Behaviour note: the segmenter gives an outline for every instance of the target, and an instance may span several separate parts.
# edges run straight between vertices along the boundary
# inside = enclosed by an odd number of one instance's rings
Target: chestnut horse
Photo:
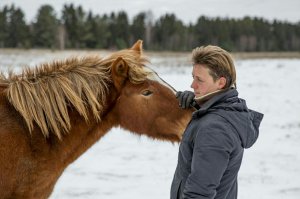
[[[144,134],[152,138],[166,140],[173,142],[180,141],[182,133],[190,118],[192,110],[183,110],[179,108],[175,95],[175,90],[161,79],[156,73],[145,66],[147,60],[142,53],[142,41],[137,41],[132,48],[116,52],[105,58],[93,57],[75,58],[49,64],[44,64],[36,68],[26,69],[19,75],[11,73],[6,76],[2,75],[0,79],[0,198],[5,199],[41,199],[49,197],[58,179],[66,167],[75,160],[113,127],[119,126],[132,132],[140,135]]]

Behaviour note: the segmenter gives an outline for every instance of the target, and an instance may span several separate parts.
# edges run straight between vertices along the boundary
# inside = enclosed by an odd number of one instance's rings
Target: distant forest
[[[35,20],[26,24],[24,13],[21,9],[11,4],[0,9],[0,48],[39,48],[62,49],[118,49],[127,48],[137,40],[141,38],[144,42],[144,47],[148,50],[189,51],[198,46],[211,44],[220,46],[230,51],[300,51],[300,21],[296,23],[275,20],[271,22],[261,18],[257,18],[245,17],[240,19],[199,16],[196,23],[185,24],[173,14],[166,14],[154,21],[151,11],[138,13],[130,22],[126,12],[122,11],[117,13],[113,12],[109,14],[100,15],[96,15],[91,12],[87,12],[80,6],[77,7],[72,4],[65,4],[61,14],[61,18],[57,18],[54,8],[49,5],[44,5],[39,8]]]

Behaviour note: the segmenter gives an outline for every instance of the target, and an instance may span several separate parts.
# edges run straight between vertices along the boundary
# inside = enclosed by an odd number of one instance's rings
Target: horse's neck
[[[21,166],[19,170],[24,171],[22,182],[25,182],[19,185],[20,190],[26,189],[26,193],[29,197],[24,197],[25,192],[20,192],[21,196],[16,198],[47,198],[51,193],[56,182],[66,167],[73,162],[114,126],[115,124],[111,122],[112,114],[110,113],[106,115],[100,123],[91,120],[90,123],[86,123],[81,117],[77,118],[76,113],[73,113],[72,117],[72,130],[60,140],[52,133],[49,138],[45,138],[42,133],[38,130],[32,133],[32,135],[27,134],[28,144],[24,149],[29,149],[30,153],[30,164],[23,164],[26,166]],[[19,189],[16,189],[15,192],[19,192]],[[0,186],[0,194],[1,192],[1,184]],[[39,186],[39,190],[35,188]],[[73,118],[75,115],[77,119]]]
[[[62,172],[66,166],[67,166],[75,160],[81,155],[104,135],[114,126],[118,125],[117,118],[114,109],[115,105],[118,95],[114,89],[115,88],[110,88],[110,92],[107,97],[106,107],[101,114],[101,121],[96,121],[92,112],[88,113],[89,122],[87,122],[74,108],[69,114],[71,124],[71,128],[69,132],[64,134],[61,140],[54,134],[50,134],[49,138],[45,138],[39,129],[36,130],[31,137],[30,142],[31,150],[36,152],[36,157],[40,158],[47,162],[47,160],[55,164]]]
[[[65,159],[67,164],[71,163],[75,160],[81,155],[103,136],[113,127],[119,125],[116,117],[117,115],[115,112],[115,105],[118,95],[114,89],[115,88],[110,88],[110,92],[107,98],[106,107],[103,111],[101,115],[101,121],[97,121],[93,120],[94,116],[92,114],[90,115],[91,121],[87,123],[82,117],[76,116],[77,112],[76,111],[74,119],[72,121],[72,128],[70,133],[63,142],[65,142],[61,147],[63,148],[62,153],[65,153],[66,149],[69,152],[67,157],[65,154]]]
[[[70,112],[71,128],[70,132],[64,135],[60,141],[55,134],[51,134],[46,139],[37,125],[30,134],[23,118],[7,100],[6,93],[2,92],[0,87],[0,148],[1,152],[0,165],[0,171],[7,171],[0,174],[0,178],[4,182],[4,187],[15,187],[5,190],[0,181],[0,195],[6,198],[47,198],[51,192],[57,180],[65,168],[82,154],[114,126],[117,125],[113,108],[116,97],[108,96],[111,101],[103,113],[100,122],[93,120],[93,115],[90,116],[91,119],[88,124],[77,112]]]
[[[71,163],[75,160],[81,155],[110,130],[114,126],[116,125],[114,118],[114,114],[110,112],[104,116],[100,122],[94,120],[90,120],[87,124],[82,117],[76,116],[71,122],[73,123],[70,132],[66,135],[65,135],[61,141],[56,140],[55,144],[54,151],[56,157],[60,156],[60,160],[64,163],[63,167],[64,167]]]

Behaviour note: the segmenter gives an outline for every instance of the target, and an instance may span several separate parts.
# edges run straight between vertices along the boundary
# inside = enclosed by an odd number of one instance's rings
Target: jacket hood
[[[256,141],[258,137],[259,133],[259,127],[261,122],[263,118],[263,114],[252,110],[247,107],[245,100],[238,98],[238,91],[234,88],[223,92],[213,97],[204,104],[198,111],[194,112],[193,117],[200,117],[207,113],[211,112],[219,115],[224,118],[233,126],[237,133],[242,143],[242,147],[246,148],[250,148]]]

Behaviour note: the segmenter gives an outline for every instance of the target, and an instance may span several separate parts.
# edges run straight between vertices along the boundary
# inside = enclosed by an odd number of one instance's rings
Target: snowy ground
[[[300,199],[300,193],[300,95],[299,91],[300,73],[300,59],[258,59],[254,60],[236,60],[238,83],[238,89],[241,97],[247,100],[249,107],[265,114],[260,130],[260,136],[254,147],[246,150],[239,177],[239,199]],[[119,199],[164,199],[169,198],[170,186],[177,160],[178,144],[156,141],[147,138],[133,135],[116,127],[76,161],[68,167],[57,183],[51,199],[94,199],[98,198]],[[177,89],[182,90],[188,89],[191,81],[191,70],[186,61],[186,55],[166,58],[153,56],[150,57],[154,68],[160,75],[164,79]],[[39,52],[33,51],[17,52],[0,51],[0,66],[4,71],[7,67],[28,65],[34,65],[42,62],[77,54],[73,52],[51,52],[47,51]]]

